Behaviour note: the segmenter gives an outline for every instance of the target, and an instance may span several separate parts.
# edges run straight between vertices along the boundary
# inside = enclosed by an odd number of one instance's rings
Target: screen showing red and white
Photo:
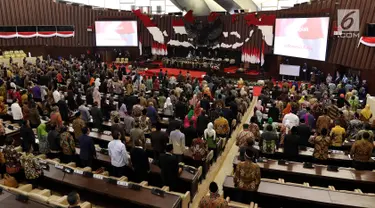
[[[95,21],[96,42],[96,46],[137,46],[138,44],[137,25],[137,21]]]
[[[295,57],[310,59],[316,60],[325,61],[327,48],[327,44],[329,21],[329,17],[320,17],[316,18],[288,18],[276,19],[275,33],[275,37],[274,54]]]

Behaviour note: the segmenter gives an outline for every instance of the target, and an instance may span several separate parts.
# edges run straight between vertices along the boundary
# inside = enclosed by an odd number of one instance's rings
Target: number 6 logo
[[[349,10],[343,9],[339,9],[338,12],[338,28],[342,29],[340,30],[343,31],[359,31],[359,10],[353,9]]]

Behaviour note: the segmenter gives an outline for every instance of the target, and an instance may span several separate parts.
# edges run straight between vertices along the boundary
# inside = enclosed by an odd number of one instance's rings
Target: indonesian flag
[[[174,20],[173,19],[172,24],[175,34],[180,34],[182,35],[187,34],[184,24],[184,23],[183,19],[178,19],[180,20]]]
[[[375,37],[368,37],[362,36],[360,39],[358,46],[358,48],[361,43],[369,47],[375,47]]]
[[[164,44],[164,36],[161,30],[157,27],[155,23],[153,23],[149,16],[146,15],[142,13],[143,12],[139,9],[137,10],[133,10],[133,13],[140,19],[143,24],[151,34],[153,38],[153,40],[158,42],[162,44]]]
[[[12,38],[16,38],[18,36],[17,33],[18,32],[0,32],[0,38],[3,38],[7,39]]]

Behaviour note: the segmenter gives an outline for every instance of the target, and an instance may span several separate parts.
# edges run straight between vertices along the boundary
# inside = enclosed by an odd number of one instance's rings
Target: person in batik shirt
[[[218,192],[218,187],[216,183],[215,182],[211,182],[210,187],[209,185],[210,194],[202,198],[199,204],[199,208],[228,208],[228,202],[223,198],[222,198]]]

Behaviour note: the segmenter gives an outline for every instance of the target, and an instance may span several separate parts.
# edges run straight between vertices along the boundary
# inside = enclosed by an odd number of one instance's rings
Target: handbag
[[[18,183],[16,179],[12,176],[11,176],[8,174],[4,174],[4,185],[8,187],[18,188],[16,187],[18,187]]]

